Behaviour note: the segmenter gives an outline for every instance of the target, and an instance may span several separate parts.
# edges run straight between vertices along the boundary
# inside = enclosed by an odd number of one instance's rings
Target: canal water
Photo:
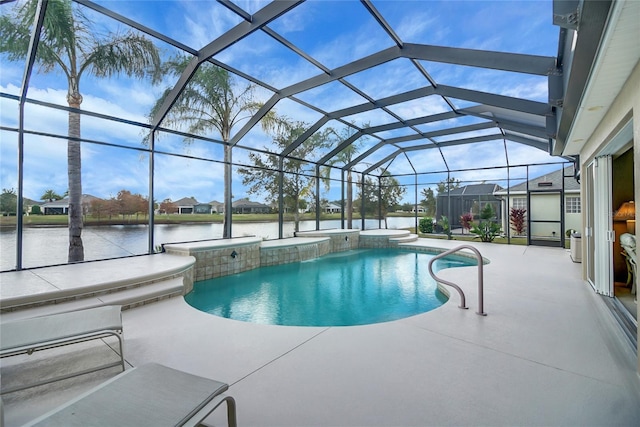
[[[116,226],[105,226],[85,227],[82,234],[86,261],[145,254],[148,250],[148,225],[118,225]],[[68,232],[65,227],[30,227],[23,230],[23,268],[62,264],[67,263]],[[222,223],[205,224],[155,225],[154,230],[154,245],[169,243],[222,238]],[[278,239],[278,226],[277,222],[253,223],[233,223],[233,237],[256,236],[266,239]],[[2,229],[0,233],[0,272],[16,268],[16,229]],[[388,228],[395,229],[411,227],[415,226],[415,219],[411,217],[392,217],[388,220]],[[320,221],[320,229],[340,228],[340,220]],[[294,222],[286,222],[283,226],[283,237],[292,237],[294,232]],[[300,221],[300,231],[315,230],[315,221]],[[364,229],[384,228],[384,221],[380,226],[378,220],[366,220]],[[361,220],[354,220],[354,228],[361,228]]]

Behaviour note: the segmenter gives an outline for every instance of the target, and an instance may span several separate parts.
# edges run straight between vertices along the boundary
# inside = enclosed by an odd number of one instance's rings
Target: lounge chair
[[[236,417],[235,402],[232,397],[223,394],[228,388],[227,384],[190,374],[158,364],[151,363],[135,368],[131,368],[62,406],[30,422],[25,426],[123,426],[197,426],[221,404],[227,402],[228,427],[236,427]]]
[[[36,382],[2,389],[0,394],[5,394],[100,370],[118,366],[125,370],[125,365],[123,349],[121,306],[103,306],[88,309],[4,322],[0,323],[0,357],[4,358],[21,354],[32,354],[33,352],[108,337],[117,337],[119,344],[120,352],[118,361],[55,377],[40,379]]]

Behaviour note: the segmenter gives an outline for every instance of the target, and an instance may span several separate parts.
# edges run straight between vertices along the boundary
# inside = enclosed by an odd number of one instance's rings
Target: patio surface
[[[485,317],[477,316],[476,267],[450,269],[439,272],[442,277],[460,284],[466,293],[469,310],[458,309],[458,293],[452,292],[450,301],[435,311],[388,323],[351,327],[287,327],[250,324],[216,317],[195,310],[178,297],[123,312],[126,361],[133,367],[152,361],[231,384],[229,392],[237,401],[239,426],[425,426],[429,425],[548,426],[640,426],[640,380],[636,372],[637,358],[599,296],[581,278],[581,264],[574,264],[565,249],[474,243],[483,255],[491,261],[485,268]],[[3,396],[6,426],[21,425],[118,373],[117,368]],[[78,370],[84,363],[99,364],[99,359],[117,357],[108,345],[98,341],[2,360],[2,381],[8,384],[20,377],[72,366]],[[462,242],[422,239],[411,244],[449,248]],[[225,425],[225,411],[218,411],[207,422],[217,425]]]

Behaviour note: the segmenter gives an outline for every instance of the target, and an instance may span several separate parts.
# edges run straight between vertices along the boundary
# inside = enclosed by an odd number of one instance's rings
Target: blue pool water
[[[238,274],[196,282],[193,291],[185,296],[186,302],[199,310],[219,316],[242,321],[264,324],[299,326],[337,326],[360,325],[390,321],[429,311],[442,305],[448,299],[438,288],[428,272],[428,264],[433,254],[384,249],[368,249],[331,254],[309,261],[260,268]],[[475,261],[464,257],[448,257],[437,261],[434,265],[434,271],[459,266],[475,265]]]

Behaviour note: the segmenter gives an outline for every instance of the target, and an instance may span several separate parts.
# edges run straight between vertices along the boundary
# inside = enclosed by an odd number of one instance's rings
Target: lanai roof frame
[[[205,61],[211,62],[274,93],[259,112],[251,118],[229,142],[233,147],[281,99],[286,98],[310,108],[323,115],[302,137],[308,137],[330,120],[336,120],[357,130],[355,135],[367,135],[377,137],[374,132],[360,127],[343,119],[345,114],[364,110],[381,109],[397,118],[397,122],[381,126],[394,127],[407,127],[415,131],[417,139],[430,137],[414,127],[413,119],[406,120],[385,108],[428,92],[442,98],[449,106],[453,114],[474,114],[474,109],[486,109],[486,104],[509,110],[522,111],[546,117],[547,146],[555,133],[555,115],[553,107],[562,96],[558,92],[562,73],[556,68],[556,57],[480,50],[404,42],[375,6],[371,0],[361,0],[362,4],[393,42],[393,46],[331,70],[268,26],[272,22],[300,5],[300,1],[286,1],[272,2],[253,14],[248,13],[230,0],[219,0],[221,4],[242,18],[243,22],[197,51],[133,21],[86,0],[74,0],[79,3],[112,16],[142,31],[157,37],[194,55],[193,64],[178,81],[173,92],[175,96],[169,98],[159,114],[153,119],[152,127],[159,126],[168,109],[199,64]],[[369,98],[367,103],[331,112],[327,112],[295,97],[296,94],[331,81],[337,81],[359,94],[367,96],[347,81],[345,77],[398,58],[408,58],[425,78],[425,87],[414,92],[376,100]],[[235,43],[255,31],[262,31],[321,70],[321,74],[279,90],[261,80],[212,58],[214,54]],[[549,76],[549,103],[541,103],[494,94],[438,84],[419,61],[421,60]],[[523,133],[534,133],[537,138],[530,140],[513,135],[513,140],[542,149],[548,148],[538,138],[543,137],[543,131],[521,122],[494,117],[490,119],[481,113],[476,116],[493,122],[506,136],[508,129]],[[350,138],[316,162],[323,165],[355,139]],[[478,102],[477,106],[457,110],[451,98]],[[279,154],[286,156],[303,142],[302,138]],[[373,151],[383,143],[395,143],[379,137],[380,144],[375,145]],[[430,115],[427,119],[438,119]]]
[[[222,141],[224,145],[240,147],[243,136],[257,124],[261,118],[282,100],[286,99],[312,110],[323,116],[304,133],[309,136],[333,119],[355,130],[354,136],[343,142],[317,160],[309,162],[325,166],[342,148],[364,136],[375,138],[379,142],[369,146],[359,162],[366,163],[367,157],[387,146],[397,147],[396,155],[405,156],[414,173],[418,173],[408,154],[423,149],[438,148],[447,170],[451,170],[440,147],[484,141],[491,136],[452,139],[439,143],[429,131],[418,127],[430,123],[445,124],[449,118],[469,116],[482,120],[499,130],[495,136],[496,140],[510,140],[549,152],[556,132],[556,108],[562,105],[562,73],[556,57],[404,42],[375,6],[373,0],[360,0],[362,5],[393,42],[392,46],[359,58],[334,68],[327,67],[268,26],[300,5],[302,1],[273,1],[251,15],[230,0],[219,0],[220,4],[243,18],[241,22],[200,49],[195,49],[88,0],[73,0],[174,46],[193,56],[190,66],[180,77],[159,113],[151,122],[151,132],[162,129],[162,120],[199,66],[209,61],[273,93],[263,106],[228,142]],[[259,77],[233,67],[213,57],[218,53],[256,32],[263,32],[321,70],[320,74],[279,89],[270,85]],[[492,92],[439,84],[421,62],[428,61],[536,75],[546,75],[548,79],[548,102],[535,101]],[[399,59],[409,60],[424,80],[423,87],[380,98],[368,95],[346,79],[351,75]],[[319,87],[329,82],[337,82],[368,101],[329,112],[296,96],[307,90]],[[349,122],[347,118],[356,112],[382,111],[398,121],[377,125],[374,129],[412,129],[416,139],[425,139],[429,144],[402,147],[397,145],[414,137],[410,134],[399,137],[386,138],[367,128]],[[437,97],[447,104],[451,111],[418,117],[405,117],[388,107],[428,96]],[[304,140],[298,140],[281,152],[280,157],[288,156]],[[456,127],[439,130],[452,136],[457,134]],[[350,165],[343,165],[342,171],[354,166],[352,161]],[[460,102],[465,107],[456,107],[456,101]],[[388,169],[394,156],[384,168]]]

